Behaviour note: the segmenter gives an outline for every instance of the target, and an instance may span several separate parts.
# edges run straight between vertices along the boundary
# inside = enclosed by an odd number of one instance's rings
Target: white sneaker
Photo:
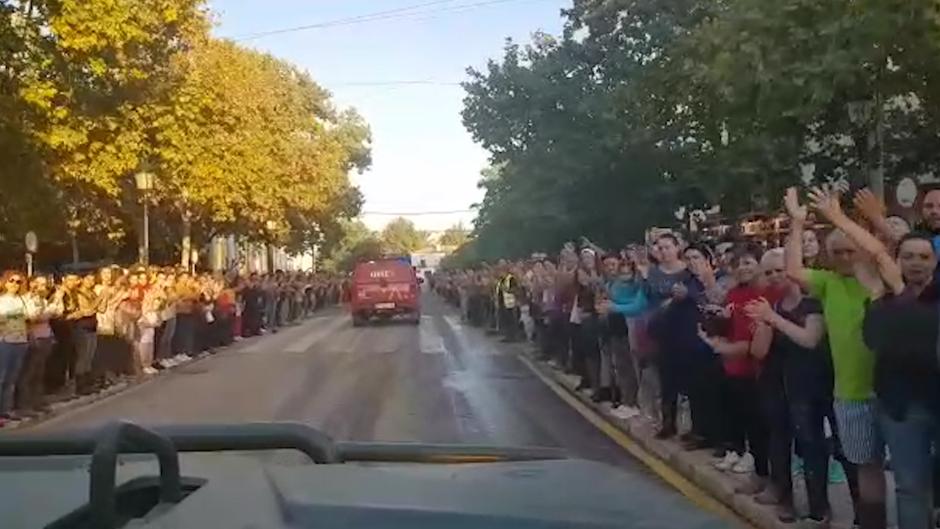
[[[749,452],[744,454],[731,468],[732,472],[740,474],[746,474],[754,472],[755,468],[755,462],[753,456]]]
[[[158,373],[158,372],[159,371],[152,367],[148,366],[143,368],[143,373],[147,375],[154,375]]]
[[[714,463],[715,468],[722,471],[727,471],[731,469],[741,458],[736,452],[728,450],[730,451],[726,451],[724,458]]]
[[[612,415],[616,417],[624,420],[628,420],[639,415],[640,415],[640,411],[635,407],[630,406],[621,404],[620,406],[611,410]]]
[[[177,355],[173,358],[175,363],[178,365],[179,364],[187,362],[192,359],[187,355],[182,353]]]

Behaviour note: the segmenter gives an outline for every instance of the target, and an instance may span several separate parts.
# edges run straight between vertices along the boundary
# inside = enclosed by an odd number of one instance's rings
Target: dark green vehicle
[[[727,527],[729,523],[694,508],[677,496],[664,496],[646,482],[605,464],[567,458],[559,450],[542,448],[509,449],[496,447],[336,442],[314,428],[290,423],[179,426],[146,428],[122,421],[97,430],[37,436],[12,433],[0,436],[0,528],[28,528],[322,528],[601,528],[688,529]],[[304,461],[277,460],[286,450],[299,451]]]

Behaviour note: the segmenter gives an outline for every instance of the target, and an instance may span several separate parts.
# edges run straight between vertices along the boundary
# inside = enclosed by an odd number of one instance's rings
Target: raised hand
[[[839,199],[839,195],[833,192],[828,192],[818,187],[814,187],[809,194],[813,208],[825,217],[831,221],[836,218],[841,217],[843,213]]]
[[[853,203],[856,209],[860,211],[864,217],[871,221],[883,218],[886,214],[886,208],[883,202],[872,192],[867,188],[863,188],[857,192],[853,198]]]
[[[787,189],[784,200],[784,204],[788,214],[793,221],[803,223],[807,220],[808,212],[807,207],[800,204],[796,187],[791,187]]]

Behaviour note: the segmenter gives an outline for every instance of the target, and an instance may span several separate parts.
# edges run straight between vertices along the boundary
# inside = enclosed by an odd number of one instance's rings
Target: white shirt
[[[0,297],[0,342],[11,343],[27,343],[28,339],[27,334],[27,308],[24,297],[19,295],[2,294]]]

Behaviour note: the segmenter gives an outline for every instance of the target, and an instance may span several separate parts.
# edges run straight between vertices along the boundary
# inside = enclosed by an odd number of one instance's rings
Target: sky
[[[452,84],[466,80],[466,67],[483,68],[489,58],[500,58],[506,37],[525,43],[537,29],[558,35],[562,28],[561,9],[569,7],[572,0],[339,0],[209,0],[217,21],[215,35],[237,39],[263,32],[316,24],[394,10],[385,19],[288,32],[239,41],[243,45],[270,53],[308,71],[319,84],[330,91],[338,107],[355,107],[371,126],[373,165],[365,174],[351,176],[365,196],[363,219],[371,229],[380,229],[395,216],[373,213],[462,212],[449,214],[407,215],[421,230],[442,230],[460,221],[469,227],[475,214],[468,208],[483,197],[477,186],[480,170],[487,166],[487,152],[475,143],[460,121],[464,90]],[[429,81],[437,84],[382,84],[402,81]]]

